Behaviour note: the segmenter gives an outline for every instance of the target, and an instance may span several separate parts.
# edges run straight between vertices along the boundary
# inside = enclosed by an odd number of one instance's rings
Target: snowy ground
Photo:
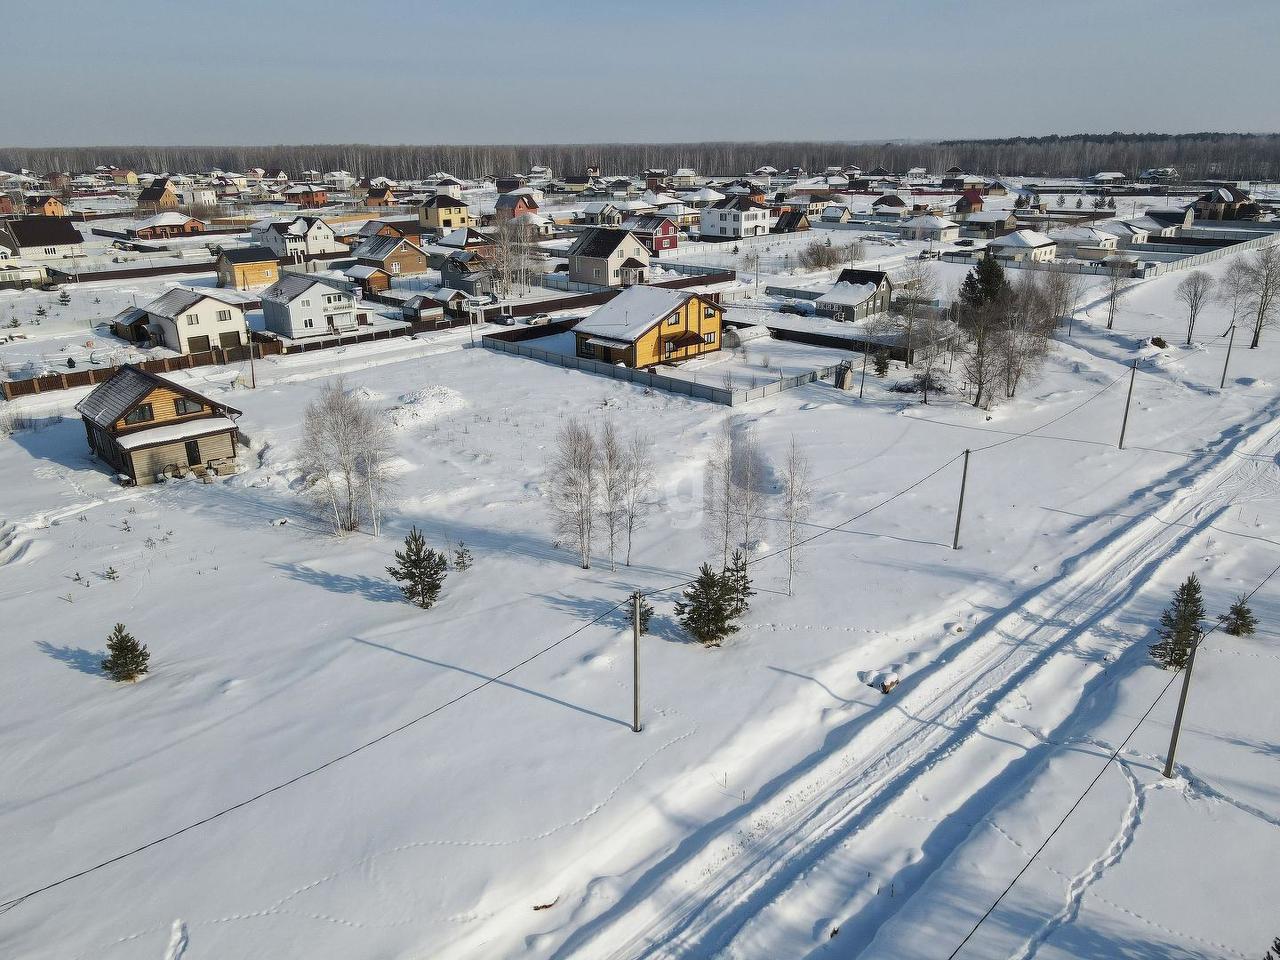
[[[0,645],[0,752],[9,783],[0,800],[0,901],[17,897],[164,836],[164,842],[23,900],[0,914],[0,954],[33,958],[224,957],[256,954],[411,957],[946,957],[1059,821],[1169,680],[1145,655],[1151,626],[1177,582],[1196,571],[1215,613],[1279,564],[1277,343],[1233,353],[1226,391],[1216,389],[1225,352],[1222,308],[1208,310],[1195,347],[1150,348],[1152,332],[1178,343],[1177,273],[1138,284],[1109,334],[1095,304],[1024,395],[986,415],[952,399],[924,407],[870,382],[864,402],[818,383],[732,410],[467,346],[469,330],[259,364],[260,389],[228,394],[253,445],[243,474],[218,482],[121,490],[87,455],[82,426],[71,419],[0,439],[0,601],[11,625]],[[960,957],[1255,957],[1276,933],[1272,891],[1280,880],[1280,759],[1275,580],[1253,598],[1263,629],[1252,641],[1214,635],[1201,653],[1174,781],[1159,776],[1174,704],[1167,692],[1084,801],[963,950]],[[741,634],[716,652],[685,642],[672,620],[673,588],[708,555],[699,535],[702,460],[725,416],[752,424],[776,463],[794,435],[813,462],[813,533],[792,598],[776,558],[754,568],[758,594]],[[638,538],[632,567],[582,569],[552,541],[543,498],[543,467],[561,421],[576,414],[651,433],[659,449],[661,507]],[[295,448],[303,408],[329,376],[341,371],[397,423],[400,481],[383,537],[332,538],[299,496]],[[383,568],[411,523],[438,546],[465,539],[477,563],[447,580],[442,603],[425,613],[401,603]],[[630,732],[630,642],[616,606],[634,589],[657,590],[655,629],[642,648],[643,733]],[[137,686],[115,688],[95,670],[107,632],[119,620],[151,647],[153,673]],[[961,550],[951,550],[961,451],[972,448]],[[1141,356],[1125,450],[1116,450],[1129,359]],[[236,373],[209,368],[200,389],[223,390]],[[867,684],[887,670],[903,680],[887,697]],[[48,396],[18,407],[52,413]]]

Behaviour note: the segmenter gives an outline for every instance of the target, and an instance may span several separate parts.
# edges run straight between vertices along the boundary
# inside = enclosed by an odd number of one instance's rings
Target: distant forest
[[[145,172],[187,173],[219,169],[239,172],[255,167],[282,169],[295,178],[304,170],[346,170],[359,175],[418,180],[440,170],[465,178],[527,171],[534,163],[550,166],[557,177],[583,171],[587,165],[598,165],[604,174],[630,174],[652,167],[692,167],[703,175],[739,175],[768,164],[783,170],[794,165],[819,172],[829,165],[855,164],[867,171],[880,165],[898,174],[920,165],[935,173],[953,166],[990,175],[1049,176],[1086,176],[1112,170],[1134,175],[1150,167],[1174,166],[1186,181],[1205,178],[1280,180],[1280,134],[1140,134],[1110,133],[1021,138],[919,142],[709,142],[703,143],[402,146],[355,144],[251,146],[167,146],[0,148],[0,169],[79,172],[104,163]]]

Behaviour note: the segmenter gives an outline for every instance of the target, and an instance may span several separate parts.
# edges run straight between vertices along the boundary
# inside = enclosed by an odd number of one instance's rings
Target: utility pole
[[[640,609],[642,598],[640,591],[636,591],[632,596],[633,655],[633,717],[632,730],[637,733],[641,731],[640,716],[639,681],[639,663],[640,625]]]
[[[953,550],[959,549],[959,540],[963,507],[967,482],[967,476],[970,454],[970,449],[965,449],[964,454],[962,477],[953,540]]]
[[[863,358],[861,378],[859,392],[859,398],[862,399],[864,390],[867,365],[867,349],[868,344],[864,343]]]
[[[256,389],[256,374],[254,362],[254,342],[251,329],[246,331],[248,345],[250,370],[251,378],[251,389]]]
[[[1231,351],[1234,339],[1235,324],[1233,323],[1230,328],[1230,335],[1226,357],[1224,363],[1220,385],[1220,389],[1225,389],[1225,383]]]
[[[1198,633],[1196,642],[1192,645],[1184,671],[1183,681],[1170,742],[1167,760],[1163,774],[1165,778],[1172,778],[1174,774],[1175,755],[1191,679],[1196,651],[1200,642],[1203,638],[1203,634]]]
[[[1123,449],[1133,390],[1138,360],[1136,358],[1132,361],[1131,368],[1131,375],[1118,445],[1118,449]]]

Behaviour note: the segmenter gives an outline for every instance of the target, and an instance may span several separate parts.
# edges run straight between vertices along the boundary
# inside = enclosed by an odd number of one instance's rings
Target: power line
[[[132,849],[0,903],[0,915],[28,899],[105,868],[209,823],[290,786],[376,745],[431,717],[512,673],[602,620],[628,602],[629,598],[614,605],[566,635],[548,644],[514,665],[443,702],[430,710],[328,760],[254,795]]]
[[[975,923],[963,939],[948,956],[946,960],[954,960],[963,948],[995,910],[1092,790],[1150,715],[1163,697],[1184,670],[1185,666],[1172,674],[1170,678],[1122,741],[1109,755],[1097,773],[1070,807],[990,906]],[[1280,571],[1279,563],[1243,599],[1248,600]],[[1220,629],[1220,624],[1215,624],[1199,638],[1196,644],[1197,650],[1208,637]]]

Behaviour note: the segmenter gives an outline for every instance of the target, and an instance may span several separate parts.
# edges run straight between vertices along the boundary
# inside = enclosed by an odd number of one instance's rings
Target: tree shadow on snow
[[[36,646],[43,653],[75,670],[91,676],[100,677],[104,675],[100,665],[105,654],[101,651],[95,651],[67,646],[57,646],[47,641],[36,641]]]
[[[356,594],[375,602],[399,602],[404,599],[400,589],[389,581],[367,576],[343,574],[321,570],[301,564],[285,562],[271,562],[271,566],[287,575],[290,579],[320,587],[335,593]]]

